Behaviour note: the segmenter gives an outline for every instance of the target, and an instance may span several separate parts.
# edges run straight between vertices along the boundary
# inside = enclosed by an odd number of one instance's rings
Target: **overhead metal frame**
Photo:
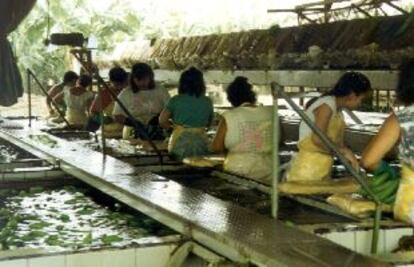
[[[390,7],[394,10],[401,14],[408,14],[408,12],[395,3],[399,0],[361,0],[357,1],[353,0],[324,0],[305,4],[298,5],[291,9],[269,9],[267,13],[293,13],[297,15],[299,25],[303,24],[303,22],[313,23],[328,23],[334,21],[342,20],[348,18],[351,12],[358,14],[362,14],[364,17],[368,17],[378,16],[380,11],[385,16],[390,15],[382,8],[386,6]]]

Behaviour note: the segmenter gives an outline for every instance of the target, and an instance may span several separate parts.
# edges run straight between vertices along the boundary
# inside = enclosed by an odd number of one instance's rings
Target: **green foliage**
[[[136,0],[110,0],[104,1],[94,0],[62,0],[56,1],[38,0],[36,6],[15,32],[8,37],[12,42],[22,75],[28,67],[30,68],[44,85],[60,81],[65,71],[71,68],[71,64],[68,47],[45,46],[44,42],[48,37],[48,27],[51,33],[61,33],[80,32],[87,37],[94,35],[99,45],[93,56],[109,55],[118,43],[144,38],[148,39],[157,38],[174,38],[178,37],[240,31],[249,28],[263,28],[262,24],[250,12],[246,15],[240,14],[220,23],[215,23],[212,17],[210,21],[188,22],[184,11],[177,9],[172,9],[168,12],[159,14],[157,1],[144,1],[138,6]],[[254,14],[264,11],[255,8]],[[35,92],[36,85],[32,84]],[[21,76],[26,80],[26,75]]]
[[[41,82],[45,85],[50,81],[57,82],[61,80],[64,72],[71,67],[70,58],[68,54],[70,48],[66,47],[45,46],[44,41],[47,37],[47,28],[50,27],[50,33],[54,33],[61,32],[65,33],[74,32],[81,32],[87,37],[94,35],[98,43],[96,54],[106,54],[111,53],[116,43],[131,39],[135,39],[140,29],[140,19],[137,14],[131,12],[131,10],[126,0],[114,0],[104,12],[97,10],[95,1],[80,0],[74,1],[69,0],[55,1],[50,1],[50,6],[44,1],[39,0],[32,11],[15,32],[10,35],[10,39],[13,45],[20,69],[23,74],[26,69],[30,68],[38,77]]]

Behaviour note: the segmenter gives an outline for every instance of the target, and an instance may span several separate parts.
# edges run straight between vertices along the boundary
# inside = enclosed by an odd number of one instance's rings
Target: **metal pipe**
[[[385,3],[395,9],[399,11],[403,14],[406,15],[410,13],[408,12],[402,8],[396,5],[390,1],[386,1]]]
[[[371,18],[372,17],[370,13],[365,10],[361,8],[361,7],[354,4],[351,4],[351,7],[354,8],[363,14],[368,18]]]
[[[102,97],[100,97],[100,104],[99,102],[100,110],[100,117],[101,123],[100,121],[101,127],[101,136],[102,148],[102,152],[105,157],[106,153],[106,143],[105,130],[104,119],[104,115],[102,101],[103,100]],[[101,96],[102,96],[102,89],[99,82],[98,83],[98,94]]]
[[[271,215],[274,219],[278,217],[279,200],[278,184],[279,180],[279,136],[280,131],[279,126],[278,103],[278,98],[276,94],[273,94],[273,108],[272,131],[272,140],[273,144],[272,155],[272,177],[271,200]]]
[[[120,107],[129,119],[134,123],[136,128],[142,128],[142,133],[144,133],[146,139],[159,158],[159,161],[162,166],[163,163],[163,157],[160,151],[159,150],[148,135],[149,134],[145,131],[147,130],[142,127],[143,124],[133,117],[133,116],[130,112],[125,106],[119,99],[116,93],[111,90],[111,89],[106,83],[101,76],[97,73],[96,72],[95,76],[98,81],[98,83],[101,83],[110,94],[115,101]],[[87,64],[85,64],[76,52],[78,51],[74,50],[71,50],[72,55],[76,58],[85,70],[91,74],[93,74],[93,72]]]
[[[49,95],[47,91],[40,82],[37,78],[35,74],[29,69],[27,69],[28,73],[34,80],[44,94],[50,101],[58,113],[59,117],[63,120],[68,127],[70,127],[71,126],[69,122],[66,119],[64,114],[59,108],[55,101]]]
[[[289,97],[283,90],[283,87],[273,81],[271,84],[273,90],[282,96],[287,102],[300,116],[305,123],[309,126],[313,133],[317,135],[325,146],[338,158],[345,167],[374,201],[376,205],[376,217],[374,221],[374,227],[373,232],[372,245],[371,250],[373,254],[377,252],[379,229],[379,224],[381,217],[381,203],[374,193],[369,187],[364,176],[352,167],[350,163],[340,152],[328,137],[316,126],[314,124],[305,113],[305,112],[298,107]]]
[[[28,109],[29,123],[29,127],[33,126],[32,125],[32,121],[31,123],[32,117],[32,111],[31,94],[31,78],[30,71],[31,70],[27,69],[27,81],[28,99]]]
[[[305,112],[298,107],[289,97],[283,90],[281,86],[273,82],[272,85],[272,89],[282,96],[293,109],[299,114],[302,119],[310,128],[320,139],[325,146],[336,156],[350,173],[361,185],[373,199],[376,203],[380,203],[378,199],[369,187],[366,181],[365,177],[363,177],[361,173],[354,169],[350,163],[340,152],[328,137],[317,127],[314,124],[305,113]]]
[[[371,252],[372,254],[376,254],[377,253],[379,237],[380,228],[380,224],[382,212],[381,205],[377,204],[376,207],[374,221],[374,226],[371,243]]]

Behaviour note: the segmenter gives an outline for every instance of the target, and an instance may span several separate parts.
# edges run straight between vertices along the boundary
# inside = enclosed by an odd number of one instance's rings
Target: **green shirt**
[[[171,117],[174,123],[181,126],[188,128],[196,128],[207,127],[210,123],[213,116],[213,105],[211,99],[205,96],[196,97],[183,94],[175,96],[169,100],[166,109],[171,113]]]

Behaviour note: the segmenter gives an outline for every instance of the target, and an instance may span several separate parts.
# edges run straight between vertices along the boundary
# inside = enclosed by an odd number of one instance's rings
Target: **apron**
[[[224,170],[226,171],[264,183],[269,184],[271,183],[272,171],[272,153],[263,153],[255,152],[251,153],[247,152],[243,153],[238,152],[233,153],[229,152],[226,156],[224,163]]]
[[[164,131],[159,125],[158,119],[159,115],[157,115],[150,119],[150,120],[147,125],[144,126],[147,133],[150,139],[154,141],[155,140],[159,141],[161,140],[165,140],[166,136],[165,137]],[[130,126],[124,125],[123,127],[122,134],[122,138],[126,140],[136,139],[135,134],[135,128]]]
[[[395,202],[394,207],[394,218],[414,225],[414,170],[407,165],[402,163],[401,175],[402,175]]]
[[[271,184],[273,162],[272,161],[272,146],[271,139],[267,140],[267,135],[271,135],[273,130],[271,121],[272,115],[262,108],[262,112],[256,113],[244,112],[240,109],[238,114],[233,112],[233,116],[229,116],[229,112],[225,118],[227,123],[233,121],[232,125],[228,124],[228,127],[233,127],[237,128],[240,123],[239,119],[243,118],[247,120],[257,121],[261,121],[260,123],[254,124],[253,128],[248,127],[243,130],[239,129],[239,137],[228,132],[227,131],[226,137],[229,141],[235,138],[240,140],[236,146],[231,146],[228,144],[224,144],[230,148],[223,164],[224,170],[231,173],[267,184]],[[241,105],[244,107],[248,107],[252,105],[250,103],[246,103]],[[241,135],[246,135],[247,131],[249,137],[241,137]]]
[[[174,128],[168,144],[168,151],[174,158],[178,160],[182,160],[185,158],[197,156],[207,155],[209,151],[208,148],[208,139],[205,128],[187,128],[180,126],[174,126]]]
[[[123,125],[116,122],[112,122],[110,123],[104,124],[103,129],[103,131],[106,137],[111,138],[119,138],[123,136]],[[111,103],[103,110],[104,116],[111,117],[112,117],[112,113],[114,106],[115,102],[113,100],[112,103]],[[102,131],[102,126],[101,129]]]
[[[122,139],[127,140],[135,139],[135,131],[133,127],[124,125],[122,131]]]
[[[85,111],[81,111],[69,108],[68,107],[66,114],[66,118],[70,125],[78,127],[84,127],[86,124],[88,119]]]
[[[88,91],[87,91],[80,95],[75,95],[71,94],[69,90],[65,90],[64,93],[64,99],[67,107],[67,111],[66,113],[67,117],[67,121],[73,126],[80,128],[85,128],[88,121],[88,117],[86,111],[88,98],[89,99],[93,97],[93,93]]]
[[[304,182],[308,182],[319,181],[327,179],[330,177],[331,171],[333,164],[333,156],[323,150],[313,143],[312,139],[312,135],[310,135],[298,143],[299,152],[292,160],[291,165],[287,177],[287,181]],[[336,113],[330,120],[327,131],[327,136],[337,145],[342,144],[345,130],[345,123],[341,113]]]

